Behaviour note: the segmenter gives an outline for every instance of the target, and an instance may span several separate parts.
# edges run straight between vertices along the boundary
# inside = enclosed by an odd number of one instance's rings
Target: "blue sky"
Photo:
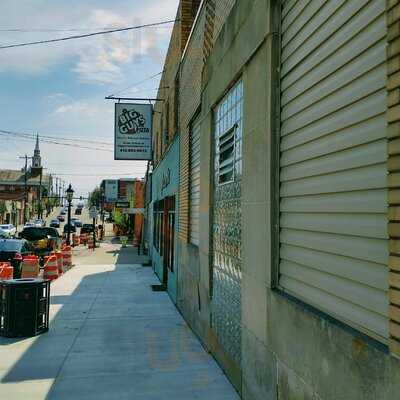
[[[112,149],[112,146],[81,143],[81,139],[113,143],[113,102],[104,100],[105,96],[119,91],[161,71],[168,45],[172,25],[123,33],[119,33],[53,44],[0,50],[0,129],[28,133],[40,132],[38,134],[76,139],[75,143]],[[31,32],[0,32],[0,45],[53,38],[117,27],[138,25],[172,19],[176,16],[178,0],[64,0],[0,0],[0,30],[24,28]],[[146,163],[114,161],[112,152],[88,150],[42,143],[41,148],[44,167],[50,172],[73,184],[78,194],[85,194],[96,186],[101,180],[101,176],[76,176],[80,174],[95,175],[100,174],[106,177],[143,176],[146,168]],[[21,168],[22,163],[18,156],[32,154],[34,143],[27,141],[0,135],[0,145],[3,150],[0,157],[0,168],[14,169]],[[120,93],[121,96],[154,97],[159,79],[154,79]],[[51,29],[79,29],[83,32],[42,32]]]

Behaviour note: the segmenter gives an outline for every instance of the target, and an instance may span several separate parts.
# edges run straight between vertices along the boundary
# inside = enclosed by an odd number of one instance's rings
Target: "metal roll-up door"
[[[280,228],[280,287],[294,296],[384,342],[388,337],[388,266],[387,202],[386,83],[386,31],[385,0],[338,0],[334,1],[312,0],[299,1],[287,0],[282,7],[281,89]]]
[[[190,140],[190,242],[195,245],[199,246],[199,220],[200,198],[200,122],[196,121],[192,126]]]

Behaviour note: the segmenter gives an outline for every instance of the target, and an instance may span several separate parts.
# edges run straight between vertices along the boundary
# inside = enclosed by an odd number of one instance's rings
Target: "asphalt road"
[[[90,223],[91,224],[93,222],[89,215],[89,211],[87,207],[84,208],[81,215],[76,215],[75,213],[76,207],[72,207],[71,210],[71,218],[77,218],[81,220],[82,224],[86,224]],[[53,211],[48,217],[44,219],[46,223],[46,226],[50,226],[50,222],[54,219],[57,219],[57,217],[61,212],[63,208],[64,207],[58,207],[53,210]],[[60,223],[60,228],[58,228],[60,235],[62,235],[64,230],[64,227],[67,222],[68,217],[68,213],[66,213],[64,217],[65,217],[65,221]],[[22,225],[18,227],[18,232],[22,231],[23,227]],[[79,227],[76,232],[79,233],[80,229]]]

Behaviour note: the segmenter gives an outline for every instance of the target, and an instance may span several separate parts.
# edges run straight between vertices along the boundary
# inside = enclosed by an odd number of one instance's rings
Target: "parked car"
[[[25,222],[24,228],[30,227],[34,227],[36,225],[32,222],[27,222],[26,224]]]
[[[66,215],[66,211],[64,210],[63,209],[60,213],[60,215],[65,216]]]
[[[81,229],[80,232],[82,234],[93,234],[94,229],[93,224],[83,224]]]
[[[0,230],[0,238],[9,238],[9,233],[1,229]]]
[[[71,223],[68,225],[68,223],[65,224],[63,229],[63,233],[66,234],[68,233],[68,226],[70,227],[70,233],[76,233],[76,228],[75,224],[74,224],[71,219]]]
[[[65,219],[64,215],[61,215],[61,214],[57,217],[58,221],[63,222],[65,221]]]
[[[57,229],[50,227],[29,227],[25,228],[20,232],[19,237],[28,241],[31,245],[33,249],[34,254],[39,256],[43,256],[47,255],[52,251],[60,247],[62,241]]]
[[[24,256],[32,254],[32,248],[26,240],[22,239],[4,239],[0,241],[0,261],[5,262],[10,262],[12,267],[14,268],[14,278],[21,278],[22,262]]]
[[[60,221],[57,219],[53,219],[52,221],[51,219],[50,226],[50,227],[57,228],[61,227],[60,226]]]
[[[1,224],[0,226],[0,230],[8,237],[14,237],[16,233],[16,228],[14,225],[10,224]]]
[[[82,227],[82,223],[80,219],[78,218],[71,218],[71,222],[73,222],[73,223],[77,228],[81,228]]]
[[[38,219],[34,221],[34,225],[37,227],[44,227],[46,225],[45,221],[41,219]]]

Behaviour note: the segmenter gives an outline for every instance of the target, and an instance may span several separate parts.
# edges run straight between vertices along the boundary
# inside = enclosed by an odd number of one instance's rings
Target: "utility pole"
[[[40,170],[39,188],[38,201],[39,199],[38,205],[37,216],[38,214],[38,219],[41,219],[42,217],[42,203],[41,205],[42,197],[42,184],[43,170],[43,166]]]
[[[28,157],[29,156],[25,155],[25,159],[24,176],[24,216],[23,221],[24,225],[26,224],[27,220],[27,215],[26,211],[28,199],[27,186],[27,171]]]
[[[58,187],[58,196],[59,206],[61,206],[61,189],[62,191],[61,184],[61,178],[59,178],[58,181],[59,182]]]
[[[56,176],[55,180],[56,184],[55,182],[56,187],[55,192],[55,196],[58,197],[58,179]],[[58,202],[60,200],[57,200],[57,204]]]
[[[33,157],[29,157],[26,155],[18,158],[23,159],[25,160],[24,173],[24,210],[23,221],[24,225],[26,224],[27,220],[27,210],[28,196],[27,183],[28,179],[27,175],[28,169],[28,158],[30,159]]]

